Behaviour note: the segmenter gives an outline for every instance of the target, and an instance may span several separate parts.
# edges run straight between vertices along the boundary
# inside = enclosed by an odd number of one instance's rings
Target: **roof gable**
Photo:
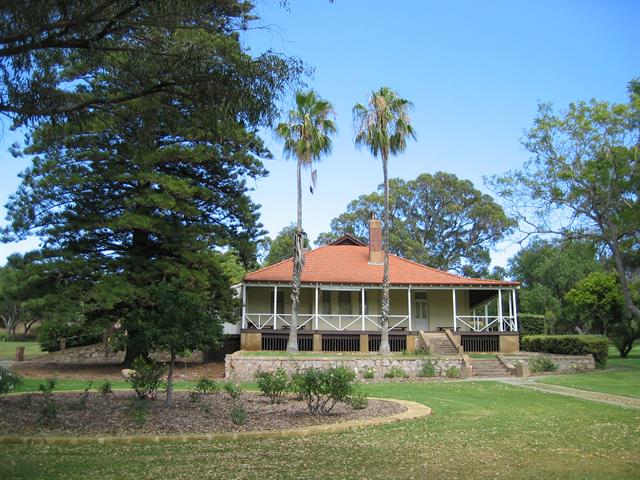
[[[368,246],[353,235],[348,233],[339,238],[333,242],[328,245],[336,246],[341,245],[364,246]]]

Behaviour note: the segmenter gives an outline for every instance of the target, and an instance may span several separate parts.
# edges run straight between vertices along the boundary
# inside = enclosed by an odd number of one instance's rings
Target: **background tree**
[[[626,307],[637,323],[640,323],[640,309],[634,301],[628,282],[633,274],[629,260],[639,248],[640,228],[640,206],[638,198],[640,179],[639,145],[640,141],[640,94],[638,81],[630,83],[630,101],[625,104],[615,104],[594,100],[569,105],[568,111],[556,113],[550,104],[541,104],[533,127],[526,134],[523,144],[533,155],[522,170],[509,172],[501,177],[492,177],[489,181],[517,216],[524,231],[560,235],[565,238],[588,240],[604,246],[613,259]]]
[[[506,216],[503,209],[488,195],[484,195],[467,180],[462,180],[452,174],[438,172],[433,175],[424,173],[413,180],[389,179],[389,204],[391,228],[389,234],[389,249],[392,253],[429,266],[470,276],[487,276],[490,259],[490,248],[510,232],[515,223]],[[331,232],[320,234],[316,243],[328,243],[346,233],[351,233],[366,243],[368,238],[368,220],[372,213],[382,217],[384,198],[380,192],[361,196],[348,204],[347,211],[331,221]],[[384,190],[381,184],[379,191]]]
[[[410,123],[408,112],[412,105],[408,100],[402,98],[395,92],[387,87],[371,92],[366,106],[358,103],[354,106],[353,111],[356,146],[369,148],[374,157],[381,156],[383,169],[383,190],[384,198],[383,221],[383,240],[384,260],[382,290],[382,325],[380,354],[390,354],[390,349],[388,338],[389,288],[389,232],[391,227],[389,213],[389,196],[388,163],[389,155],[395,155],[405,150],[408,137],[415,138],[415,133]]]
[[[291,224],[279,231],[277,235],[273,240],[269,239],[269,246],[268,253],[265,258],[265,266],[272,265],[286,259],[291,258],[294,247],[294,239],[296,227],[295,224]],[[310,245],[307,237],[304,238],[304,249],[307,251]]]
[[[75,303],[83,306],[82,321],[106,327],[119,323],[125,332],[126,364],[152,347],[144,314],[155,301],[148,286],[166,283],[184,290],[179,294],[187,296],[198,290],[221,294],[214,279],[221,274],[206,267],[214,250],[234,247],[247,266],[255,256],[255,240],[261,233],[256,207],[247,196],[246,179],[259,177],[265,173],[259,159],[270,156],[257,135],[259,126],[269,126],[277,113],[275,100],[297,75],[296,64],[273,55],[252,57],[245,52],[231,26],[248,19],[245,3],[227,2],[209,16],[210,28],[200,28],[198,23],[178,30],[149,25],[144,34],[171,58],[173,50],[188,46],[193,52],[193,62],[177,63],[171,67],[191,76],[178,87],[182,93],[162,92],[140,99],[114,104],[104,109],[87,109],[54,122],[44,122],[35,129],[24,152],[35,155],[32,165],[23,175],[22,184],[7,206],[11,223],[5,232],[5,241],[37,234],[45,245],[46,261],[60,270],[68,288],[77,288],[80,297]],[[158,71],[148,58],[140,55],[133,71],[103,69],[98,77],[88,80],[98,87],[125,91],[134,84],[151,82]]]
[[[16,126],[54,118],[62,120],[87,110],[104,110],[131,101],[156,95],[184,99],[210,82],[209,74],[224,69],[229,55],[213,56],[210,51],[222,51],[223,47],[215,38],[220,35],[230,38],[248,27],[253,16],[251,2],[211,0],[191,0],[142,2],[138,0],[117,0],[102,2],[90,0],[65,0],[53,2],[42,0],[6,0],[0,8],[0,114],[13,119]],[[262,65],[278,59],[271,53],[256,59]],[[112,82],[99,81],[106,72],[116,80]],[[254,85],[258,89],[271,90],[268,83]]]
[[[287,352],[298,352],[297,331],[297,318],[299,307],[299,299],[301,278],[304,265],[304,246],[307,239],[302,227],[302,193],[301,176],[302,168],[308,168],[324,154],[330,153],[332,144],[331,138],[337,131],[335,124],[329,117],[334,113],[331,103],[319,97],[312,89],[306,92],[300,91],[296,93],[295,108],[289,111],[287,121],[279,124],[276,129],[276,133],[284,142],[284,154],[297,159],[297,218],[293,241],[293,261],[292,284],[292,308],[289,338]]]

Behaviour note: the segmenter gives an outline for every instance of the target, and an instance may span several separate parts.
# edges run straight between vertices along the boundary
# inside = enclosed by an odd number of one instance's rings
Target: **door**
[[[412,293],[414,294],[412,328],[415,330],[421,330],[428,331],[429,329],[428,315],[427,304],[427,295],[425,291],[421,292],[417,291]]]

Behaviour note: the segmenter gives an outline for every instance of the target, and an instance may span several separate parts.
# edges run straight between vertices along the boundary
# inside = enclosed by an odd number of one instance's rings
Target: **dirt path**
[[[499,379],[501,382],[547,393],[553,393],[602,403],[611,404],[627,408],[640,409],[640,398],[636,398],[612,394],[583,390],[550,384],[538,383],[536,378],[529,377],[527,378],[519,378]]]

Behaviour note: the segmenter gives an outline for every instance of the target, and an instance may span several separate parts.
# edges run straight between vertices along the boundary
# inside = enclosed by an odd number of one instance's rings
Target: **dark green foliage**
[[[208,395],[214,393],[219,390],[219,385],[214,381],[213,381],[204,377],[199,379],[190,395],[190,400],[195,403],[204,395]]]
[[[608,341],[606,337],[591,335],[538,335],[524,337],[522,344],[524,351],[535,352],[540,352],[573,355],[581,355],[592,354],[597,364],[602,367],[606,366],[608,355]]]
[[[163,382],[163,375],[165,371],[165,367],[155,362],[146,360],[142,357],[137,357],[133,363],[133,373],[127,379],[136,393],[139,399],[151,400],[156,398],[157,392]]]
[[[354,393],[354,387],[355,373],[351,370],[342,366],[324,369],[320,369],[312,367],[295,373],[292,378],[292,386],[294,391],[307,402],[309,412],[314,415],[325,415],[330,413],[337,402],[346,402]]]
[[[241,426],[246,424],[247,418],[247,413],[244,405],[240,402],[235,401],[233,406],[231,410],[230,415],[232,421],[234,425]]]
[[[371,367],[369,367],[364,371],[363,376],[366,379],[374,379],[375,377],[375,369]]]
[[[418,376],[423,377],[427,377],[429,378],[437,376],[437,372],[434,363],[431,361],[427,361],[422,364],[421,370],[418,372]]]
[[[513,221],[506,216],[502,208],[488,195],[482,194],[470,181],[460,179],[452,174],[438,172],[433,175],[424,173],[413,180],[389,179],[390,212],[392,227],[389,233],[390,252],[411,260],[438,268],[466,274],[487,274],[490,258],[490,248],[513,228]],[[378,192],[360,196],[348,204],[346,212],[331,221],[331,232],[321,234],[315,243],[326,244],[346,233],[351,233],[368,244],[368,223],[372,212],[382,219],[383,209],[383,195]]]
[[[348,398],[346,402],[352,409],[357,410],[361,410],[367,408],[369,403],[367,394],[364,394],[360,392],[355,392]]]
[[[410,376],[409,375],[406,370],[405,370],[398,366],[394,366],[389,369],[389,370],[385,372],[384,377],[387,378],[407,378]]]
[[[553,360],[548,357],[544,356],[539,356],[530,359],[528,363],[530,368],[531,372],[535,373],[546,372],[552,372],[557,370],[558,366]]]
[[[276,371],[272,372],[262,371],[259,370],[255,375],[258,387],[262,393],[270,399],[271,403],[281,403],[283,400],[286,393],[290,388],[289,378],[285,370],[280,366]]]
[[[111,382],[107,380],[102,384],[99,388],[100,393],[104,396],[113,393],[112,387],[112,383]]]
[[[40,383],[38,387],[39,391],[43,394],[41,396],[43,401],[39,416],[39,420],[42,424],[47,425],[54,424],[57,420],[58,409],[53,397],[53,392],[56,386],[56,379],[47,379],[45,383]]]
[[[293,239],[296,226],[292,224],[281,230],[273,240],[269,238],[267,239],[269,251],[264,261],[265,265],[272,265],[281,261],[292,257],[294,250]],[[307,236],[304,239],[304,244],[305,248],[309,248],[310,245]]]
[[[12,391],[22,383],[22,377],[5,368],[0,366],[0,397],[4,396]]]
[[[243,391],[240,385],[236,383],[232,382],[226,382],[223,387],[224,392],[228,394],[234,401],[240,399],[240,397]]]
[[[78,346],[91,345],[102,341],[103,335],[103,330],[100,326],[83,323],[78,323],[62,320],[45,320],[40,326],[38,330],[38,339],[41,349],[45,351],[51,352],[60,350],[60,339],[65,338],[65,344],[67,348]]]
[[[134,422],[138,427],[142,427],[146,422],[150,408],[149,399],[147,398],[136,397],[131,399],[130,410],[130,415]]]
[[[454,366],[451,366],[447,368],[445,372],[445,376],[448,378],[460,378],[461,376],[461,372],[459,368]]]

